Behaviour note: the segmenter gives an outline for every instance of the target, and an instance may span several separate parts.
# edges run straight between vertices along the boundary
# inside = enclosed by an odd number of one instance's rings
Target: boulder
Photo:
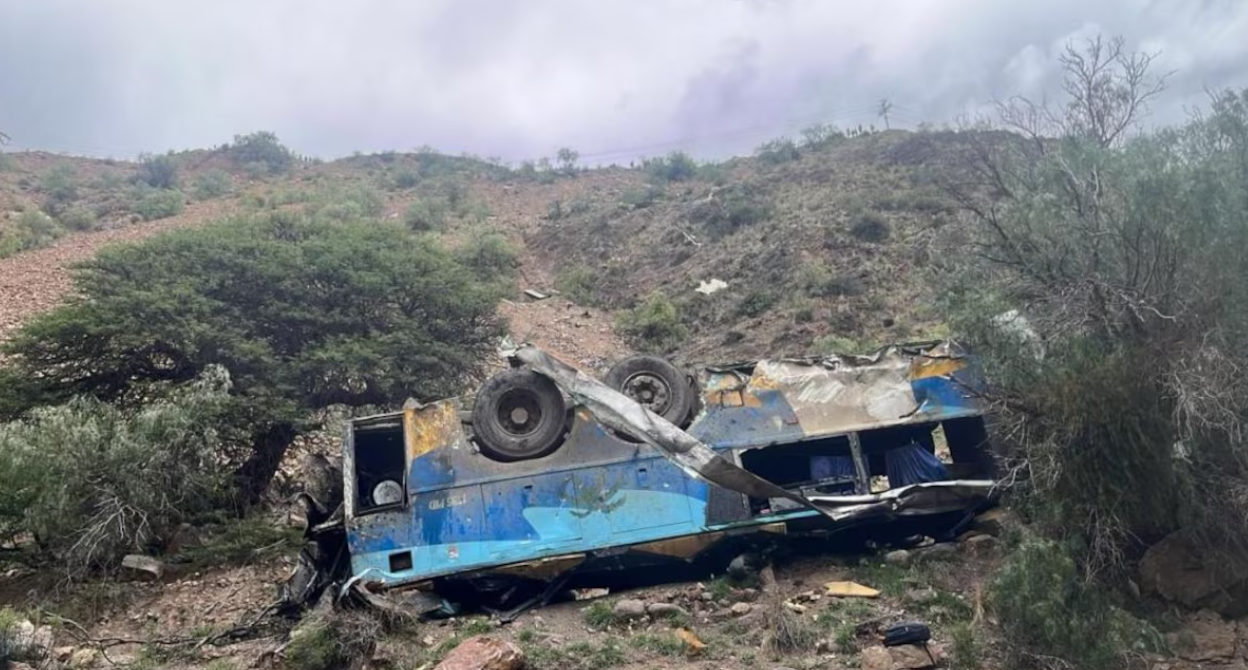
[[[936,666],[941,657],[935,645],[927,645],[926,649],[923,645],[900,645],[888,648],[892,663],[892,670],[919,670]]]
[[[884,562],[891,565],[904,566],[909,564],[912,557],[909,551],[902,549],[887,552],[884,556]]]
[[[1238,627],[1235,622],[1224,620],[1215,613],[1203,610],[1188,620],[1182,631],[1168,640],[1172,649],[1182,658],[1193,661],[1202,662],[1230,659],[1236,655],[1238,644]]]
[[[525,660],[522,651],[510,642],[489,636],[478,636],[466,640],[454,649],[436,666],[434,670],[520,670],[524,665]]]
[[[739,602],[731,605],[730,611],[733,616],[743,616],[748,614],[752,611],[752,607],[749,603]]]
[[[123,556],[121,567],[134,573],[140,573],[157,580],[161,579],[164,574],[165,567],[163,563],[157,559],[147,556],[135,554]]]
[[[860,666],[861,670],[893,670],[893,659],[887,648],[877,645],[865,648],[861,651],[860,658]]]
[[[971,530],[980,533],[996,537],[1000,537],[1003,533],[1008,522],[1008,513],[1004,510],[999,508],[995,508],[978,515],[971,524]]]
[[[958,546],[953,543],[939,543],[916,550],[915,554],[915,558],[921,561],[935,561],[950,560],[957,556]]]
[[[986,556],[994,553],[999,545],[999,542],[996,537],[986,534],[975,534],[963,540],[963,545],[970,554],[980,556]]]
[[[618,618],[628,620],[644,618],[647,614],[647,609],[646,605],[643,601],[632,599],[624,599],[615,603],[612,610],[613,614]]]
[[[662,618],[669,618],[676,617],[685,618],[689,617],[688,611],[677,605],[669,603],[652,603],[646,607],[647,613],[652,617],[657,619]]]
[[[13,626],[9,633],[9,656],[16,660],[40,661],[48,658],[52,651],[53,641],[52,630],[50,626],[37,626],[28,620],[22,620]]]
[[[1144,595],[1156,595],[1194,610],[1208,609],[1228,617],[1237,618],[1248,614],[1248,561],[1224,553],[1201,550],[1182,533],[1174,533],[1148,549],[1139,564],[1140,588]]]

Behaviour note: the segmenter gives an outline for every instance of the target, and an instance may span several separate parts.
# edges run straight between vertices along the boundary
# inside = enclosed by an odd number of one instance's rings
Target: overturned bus
[[[289,592],[298,600],[334,582],[336,594],[355,593],[374,603],[410,611],[452,607],[458,601],[490,602],[497,612],[514,613],[576,587],[638,582],[635,566],[668,566],[648,574],[675,577],[680,566],[709,562],[718,569],[746,548],[780,537],[800,536],[835,543],[839,533],[876,531],[887,537],[954,532],[994,499],[993,462],[971,362],[951,341],[888,346],[870,355],[768,360],[706,368],[691,376],[658,357],[632,356],[616,364],[601,381],[529,345],[507,352],[513,368],[490,378],[473,398],[455,398],[424,404],[409,402],[402,411],[352,420],[344,437],[341,504],[330,519],[309,526],[311,542]]]

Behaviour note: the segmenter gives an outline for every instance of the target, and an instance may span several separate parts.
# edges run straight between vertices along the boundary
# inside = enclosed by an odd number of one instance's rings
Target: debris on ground
[[[685,645],[686,653],[691,656],[702,654],[707,645],[691,631],[685,628],[680,628],[675,631],[677,636]]]
[[[879,590],[853,582],[845,581],[835,581],[825,584],[826,595],[834,597],[873,598],[877,598],[881,595]]]
[[[523,653],[516,645],[498,638],[486,636],[478,636],[466,640],[454,648],[433,670],[519,670],[524,667],[525,661]]]

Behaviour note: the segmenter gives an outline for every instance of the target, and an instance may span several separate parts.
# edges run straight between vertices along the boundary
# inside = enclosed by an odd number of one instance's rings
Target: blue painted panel
[[[773,443],[794,441],[806,437],[797,420],[797,416],[782,393],[775,391],[754,391],[761,405],[757,407],[709,407],[706,412],[688,431],[690,435],[713,447],[765,446]]]
[[[577,497],[573,479],[570,473],[558,473],[550,475],[506,481],[482,485],[489,541],[514,542],[522,548],[546,544],[555,545],[579,540],[581,536],[580,520],[575,506]],[[526,514],[531,507],[549,511],[542,519],[543,526],[537,527]]]

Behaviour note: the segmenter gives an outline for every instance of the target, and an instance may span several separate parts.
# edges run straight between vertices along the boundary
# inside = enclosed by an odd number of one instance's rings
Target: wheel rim
[[[498,425],[507,433],[514,436],[525,436],[533,434],[542,425],[543,414],[540,401],[535,394],[521,390],[513,390],[504,394],[499,400],[497,408],[497,415]]]
[[[644,372],[633,375],[626,379],[623,385],[623,392],[632,399],[646,407],[656,414],[663,415],[669,407],[671,402],[671,390],[668,384],[659,376]]]

